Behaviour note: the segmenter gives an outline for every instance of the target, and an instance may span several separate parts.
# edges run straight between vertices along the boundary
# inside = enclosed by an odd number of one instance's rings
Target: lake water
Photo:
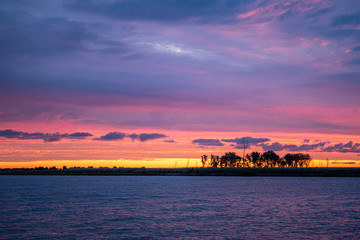
[[[0,239],[171,239],[175,238],[184,239],[360,239],[360,178],[307,178],[285,177],[200,177],[178,176],[0,176]]]

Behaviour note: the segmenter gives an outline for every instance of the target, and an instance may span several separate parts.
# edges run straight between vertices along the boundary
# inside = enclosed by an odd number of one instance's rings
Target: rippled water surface
[[[129,239],[133,238],[156,239],[287,239],[360,239],[360,179],[356,178],[235,177],[127,176],[0,176],[0,239]]]

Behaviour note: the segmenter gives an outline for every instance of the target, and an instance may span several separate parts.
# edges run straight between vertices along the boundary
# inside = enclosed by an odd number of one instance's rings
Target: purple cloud
[[[347,142],[349,143],[342,143],[331,145],[322,149],[323,152],[333,152],[350,153],[360,153],[360,143],[354,143],[351,141]]]
[[[104,1],[100,2],[95,1],[65,0],[65,7],[68,9],[98,14],[113,18],[124,20],[145,20],[160,21],[185,21],[205,23],[214,22],[220,22],[224,23],[237,20],[236,17],[238,12],[252,1],[225,1],[217,0],[204,2],[191,0],[189,1],[175,0],[170,2],[166,0],[161,0],[155,1],[150,4],[145,0],[140,0],[136,1],[128,0]]]
[[[225,142],[236,143],[231,145],[237,149],[250,148],[251,145],[257,145],[271,140],[267,138],[257,138],[249,137],[249,136],[247,137],[238,138],[232,139],[222,139],[221,141]]]
[[[139,135],[139,138],[141,142],[145,142],[145,141],[157,139],[161,138],[165,138],[166,136],[167,135],[156,133],[143,133]]]
[[[131,141],[138,140],[139,139],[139,135],[134,133],[134,134],[127,135],[127,137],[131,138],[133,140]]]
[[[136,133],[128,135],[126,136],[130,138],[134,141],[134,140],[138,140],[142,142],[148,141],[149,140],[153,140],[161,138],[165,138],[166,136],[167,135],[156,133],[147,133],[135,134]]]
[[[263,148],[264,151],[284,151],[282,150],[291,151],[310,151],[318,149],[323,147],[329,142],[321,142],[313,144],[304,144],[300,145],[290,144],[282,144],[278,142],[275,142],[271,144],[263,144],[259,145]]]
[[[333,26],[340,27],[341,27],[345,25],[357,26],[360,25],[360,13],[356,13],[354,14],[350,14],[342,15],[338,17],[336,17],[333,21]]]
[[[17,123],[86,124],[107,126],[111,129],[159,129],[193,131],[246,131],[251,132],[316,133],[360,134],[358,107],[360,85],[359,80],[359,12],[352,1],[228,1],[216,0],[208,2],[175,0],[171,1],[161,0],[145,5],[146,0],[132,1],[97,1],[65,0],[62,5],[54,1],[7,1],[0,5],[0,26],[3,31],[0,38],[0,121],[2,126],[13,126]],[[137,134],[129,138],[144,141],[157,137]],[[242,148],[241,140],[233,140],[234,147]],[[47,141],[58,140],[59,136],[50,134]],[[313,147],[313,146],[286,146],[290,149]],[[28,137],[44,139],[46,137],[34,134]],[[250,142],[251,145],[269,142]],[[101,15],[95,22],[94,15]]]
[[[91,134],[86,132],[77,132],[75,133],[69,134],[66,136],[67,138],[76,139],[83,139],[94,135]]]
[[[215,139],[196,139],[192,141],[193,144],[197,144],[199,146],[224,146],[224,144],[219,141],[221,140]]]
[[[354,143],[351,141],[347,142],[349,143],[341,143],[330,145],[329,146],[330,142],[320,142],[312,144],[304,144],[300,145],[290,144],[282,144],[278,142],[275,142],[271,144],[265,143],[260,145],[263,149],[265,151],[284,151],[282,150],[291,151],[313,151],[315,150],[321,152],[331,152],[352,153],[360,153],[360,143]]]
[[[30,133],[19,131],[14,131],[10,129],[6,129],[8,130],[1,130],[0,133],[0,137],[11,139],[29,140],[30,139],[41,139],[45,142],[52,142],[59,141],[63,138],[74,139],[83,139],[90,136],[94,136],[92,134],[83,132],[78,132],[70,134],[50,133],[39,133],[41,132]]]
[[[125,135],[125,133],[117,132],[109,132],[109,133],[105,135],[100,137],[101,138],[96,138],[93,140],[107,141],[111,141],[120,140],[124,139]]]

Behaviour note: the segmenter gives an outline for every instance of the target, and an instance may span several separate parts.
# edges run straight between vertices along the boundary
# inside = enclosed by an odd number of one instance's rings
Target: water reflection
[[[111,176],[0,176],[1,229],[0,239],[26,238],[47,239],[52,238],[86,239],[173,238],[194,238],[277,239],[356,239],[360,233],[360,179],[354,178],[294,178],[258,177],[254,178],[238,177],[211,177]]]

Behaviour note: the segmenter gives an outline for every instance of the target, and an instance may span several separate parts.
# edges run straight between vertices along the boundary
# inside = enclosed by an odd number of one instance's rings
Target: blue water
[[[0,176],[0,239],[152,239],[324,239],[360,239],[360,178],[354,178],[237,177],[134,176]]]

